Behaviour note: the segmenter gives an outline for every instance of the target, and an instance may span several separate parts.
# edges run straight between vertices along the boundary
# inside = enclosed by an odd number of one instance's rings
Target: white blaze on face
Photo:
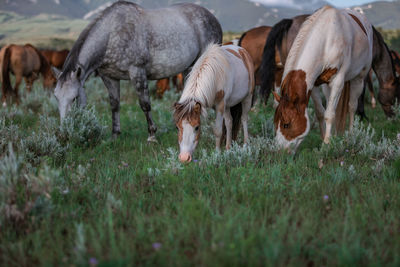
[[[291,140],[286,139],[281,130],[281,124],[279,120],[278,125],[276,132],[275,141],[277,145],[291,153],[295,153],[297,149],[308,133],[310,129],[310,122],[308,114],[308,110],[306,107],[305,111],[305,115],[307,123],[305,131],[302,134]]]
[[[179,144],[180,148],[180,153],[179,157],[181,161],[191,161],[192,157],[192,155],[198,143],[197,139],[197,135],[199,130],[197,126],[197,128],[192,126],[185,118],[183,121],[182,119],[182,138]]]

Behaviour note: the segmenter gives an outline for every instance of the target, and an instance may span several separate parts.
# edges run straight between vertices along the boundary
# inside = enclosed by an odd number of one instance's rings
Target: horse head
[[[178,141],[180,149],[179,158],[180,162],[191,162],[193,153],[198,143],[200,136],[200,130],[201,104],[198,102],[193,103],[175,103],[174,106],[175,110],[174,115],[175,124],[178,131]]]
[[[396,98],[398,102],[400,99],[400,79],[397,77],[395,77],[393,82],[388,83],[383,85],[379,90],[378,97],[378,101],[380,102],[386,116],[391,118],[394,114],[393,109],[392,109],[394,104],[395,106]]]
[[[55,96],[57,100],[61,119],[64,119],[67,113],[71,110],[72,104],[78,98],[78,103],[81,107],[86,105],[86,96],[84,92],[83,87],[85,76],[82,66],[78,66],[73,70],[64,70],[62,73],[55,68],[51,68],[57,77],[57,83],[54,92]]]
[[[290,152],[294,153],[298,147],[310,130],[310,122],[307,110],[308,102],[312,91],[307,92],[307,87],[305,79],[305,72],[301,70],[289,72],[282,84],[282,96],[280,96],[275,92],[273,92],[275,100],[278,102],[274,117],[275,132],[276,132],[275,140],[278,145]]]

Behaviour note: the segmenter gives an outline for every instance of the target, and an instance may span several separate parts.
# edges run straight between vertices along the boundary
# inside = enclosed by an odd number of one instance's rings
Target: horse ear
[[[197,113],[201,113],[201,104],[198,102],[197,101],[194,107],[194,111]]]
[[[280,99],[281,99],[279,95],[274,91],[271,92],[273,93],[275,100],[279,103],[280,103]]]
[[[71,78],[77,78],[79,80],[81,79],[82,73],[83,72],[81,67],[79,65],[76,70],[71,72]]]
[[[51,69],[53,73],[57,80],[58,80],[61,75],[62,72],[55,67],[53,66],[51,66]]]

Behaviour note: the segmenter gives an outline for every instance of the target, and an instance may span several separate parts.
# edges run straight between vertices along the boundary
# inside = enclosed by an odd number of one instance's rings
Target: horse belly
[[[240,60],[240,65],[230,65],[235,68],[234,69],[233,73],[232,86],[227,97],[225,99],[226,105],[229,106],[233,106],[241,102],[249,93],[249,76],[248,72],[246,68]]]
[[[147,68],[147,74],[150,79],[158,79],[173,76],[188,69],[194,62],[200,53],[201,49],[195,29],[188,22],[183,16],[177,13],[174,15],[167,18],[159,16],[159,18],[154,17],[151,19],[152,23],[152,42],[149,47],[150,61]],[[151,14],[151,16],[155,16],[155,14]]]

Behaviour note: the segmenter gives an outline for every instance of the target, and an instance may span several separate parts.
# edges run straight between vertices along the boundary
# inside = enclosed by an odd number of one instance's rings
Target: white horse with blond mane
[[[223,131],[223,121],[225,121],[226,131],[226,149],[230,148],[232,140],[235,138],[241,122],[243,126],[244,134],[244,142],[248,143],[248,130],[247,126],[248,114],[251,108],[254,85],[254,66],[250,56],[245,49],[234,45],[221,46],[214,44],[208,46],[206,50],[195,64],[187,80],[182,94],[180,99],[174,106],[174,118],[176,126],[178,130],[178,138],[180,149],[179,159],[183,162],[190,162],[192,159],[192,155],[198,143],[200,136],[200,131],[201,115],[206,115],[206,109],[214,107],[216,111],[216,119],[214,131],[216,138],[216,148],[220,149],[221,142]]]
[[[324,133],[324,142],[328,143],[331,135],[332,125],[335,121],[345,124],[346,120],[346,114],[350,113],[350,129],[352,126],[359,96],[362,92],[364,80],[371,66],[372,59],[373,37],[372,27],[363,14],[350,10],[339,10],[330,6],[324,6],[308,18],[303,24],[297,36],[289,53],[285,66],[281,87],[282,97],[274,92],[275,100],[279,102],[274,119],[277,143],[283,147],[295,151],[310,130],[310,122],[307,109],[309,98],[317,92],[312,90],[315,85],[328,84],[327,109],[323,110],[320,97],[313,97],[318,112],[322,112],[320,123],[325,124],[321,129]],[[340,116],[338,112],[337,107],[341,107]]]

